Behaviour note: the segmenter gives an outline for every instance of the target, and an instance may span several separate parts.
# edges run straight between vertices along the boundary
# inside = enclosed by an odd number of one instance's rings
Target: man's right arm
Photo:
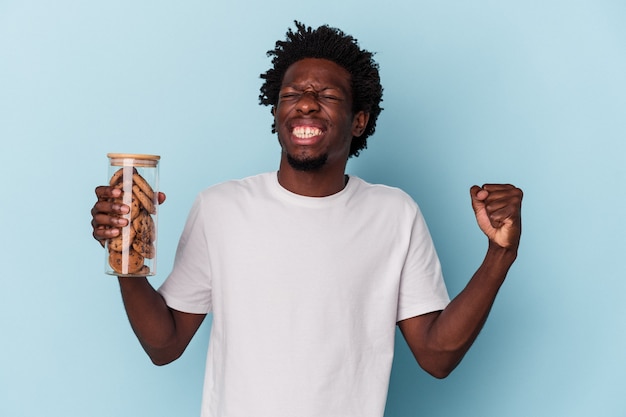
[[[162,297],[152,286],[145,277],[118,277],[125,309],[132,328],[145,351],[155,365],[164,365],[173,361],[180,357],[203,321],[206,314],[194,314],[181,312],[168,307]]]
[[[118,277],[125,308],[132,328],[144,349],[155,365],[163,365],[171,362],[180,357],[207,314],[192,314],[182,312],[169,308],[162,297],[152,286],[145,277]],[[99,186],[95,191],[98,199],[91,211],[92,219],[93,237],[102,244],[108,239],[119,235],[119,228],[127,225],[128,220],[121,217],[129,212],[130,207],[111,201],[121,195],[121,190],[106,186]],[[160,205],[166,198],[163,193],[159,193],[158,199]]]

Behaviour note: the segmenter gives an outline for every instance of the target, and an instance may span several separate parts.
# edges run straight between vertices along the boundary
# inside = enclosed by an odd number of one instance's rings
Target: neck
[[[346,187],[345,164],[342,170],[328,170],[323,167],[318,170],[310,171],[299,171],[291,168],[286,161],[281,161],[280,168],[278,174],[278,181],[281,186],[293,193],[310,197],[325,197],[338,193]]]

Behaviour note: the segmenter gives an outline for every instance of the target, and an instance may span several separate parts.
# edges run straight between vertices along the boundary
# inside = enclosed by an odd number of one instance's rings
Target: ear
[[[355,114],[353,119],[352,126],[352,135],[355,137],[360,137],[363,133],[368,123],[370,114],[364,111],[360,111]]]

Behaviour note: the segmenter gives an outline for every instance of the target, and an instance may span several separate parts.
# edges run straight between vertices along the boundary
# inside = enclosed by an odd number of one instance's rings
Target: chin
[[[287,154],[287,161],[290,166],[294,169],[298,171],[302,171],[306,172],[317,171],[321,169],[326,163],[328,159],[328,154],[323,154],[318,156],[310,157],[296,157],[290,154]]]

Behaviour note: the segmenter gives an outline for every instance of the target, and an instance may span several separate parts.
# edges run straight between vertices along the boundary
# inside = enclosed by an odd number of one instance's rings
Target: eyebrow
[[[297,90],[303,91],[304,90],[309,86],[313,87],[313,89],[317,92],[323,92],[329,90],[337,90],[337,91],[345,93],[344,89],[340,87],[336,86],[328,86],[320,88],[314,88],[316,87],[310,85],[309,83],[307,87],[303,87],[295,83],[288,83],[290,84],[281,85],[280,90],[284,89],[285,88],[291,88]]]

